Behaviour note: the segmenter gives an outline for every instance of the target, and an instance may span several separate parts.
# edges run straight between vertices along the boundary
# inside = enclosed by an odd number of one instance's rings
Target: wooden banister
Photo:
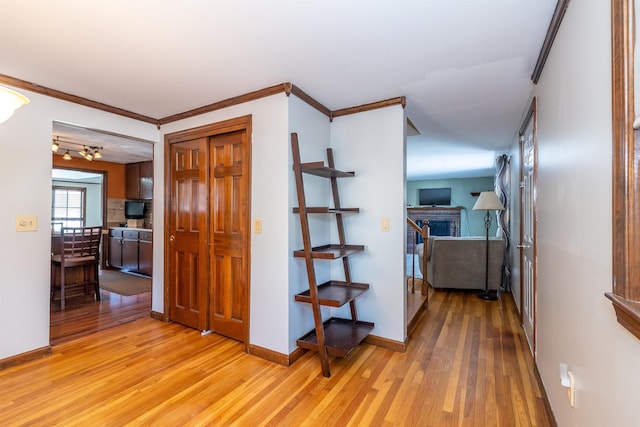
[[[428,247],[427,243],[429,234],[428,221],[429,220],[425,220],[422,227],[418,226],[416,222],[411,219],[412,218],[407,217],[406,219],[409,226],[422,236],[424,242],[423,247],[423,257],[421,261],[423,266],[422,271],[423,277],[423,281],[421,289],[421,293],[424,295],[428,295],[427,280],[427,271]],[[413,267],[412,280],[412,293],[415,292],[415,267]],[[415,241],[414,243],[414,250],[415,248]]]

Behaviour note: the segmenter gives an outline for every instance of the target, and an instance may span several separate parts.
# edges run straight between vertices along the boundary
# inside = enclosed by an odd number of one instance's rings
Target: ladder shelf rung
[[[317,292],[319,304],[326,306],[340,307],[345,304],[353,300],[364,293],[369,289],[369,285],[362,283],[349,283],[342,281],[332,280],[317,286]],[[309,289],[295,296],[295,300],[299,302],[310,303],[312,302]]]
[[[328,245],[324,245],[312,248],[312,258],[323,259],[337,259],[359,253],[364,251],[364,245],[348,245],[330,244]],[[305,257],[305,249],[294,251],[294,257],[298,257],[302,258]]]
[[[304,163],[300,164],[301,170],[304,173],[321,177],[330,178],[334,177],[338,178],[349,177],[355,177],[355,172],[351,171],[347,172],[339,170],[325,166],[324,162],[320,161],[318,162],[314,162]]]
[[[338,209],[327,207],[306,207],[306,212],[310,214],[326,214],[349,213],[359,213],[359,208],[342,208]],[[300,207],[293,207],[293,213],[300,213]]]

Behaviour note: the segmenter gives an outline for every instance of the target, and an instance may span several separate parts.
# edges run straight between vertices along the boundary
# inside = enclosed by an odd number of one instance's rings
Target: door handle
[[[169,237],[169,241],[171,242],[175,241],[175,237],[174,235],[170,235]]]
[[[518,244],[517,247],[519,249],[523,249],[532,247],[530,246],[532,245],[524,244]]]

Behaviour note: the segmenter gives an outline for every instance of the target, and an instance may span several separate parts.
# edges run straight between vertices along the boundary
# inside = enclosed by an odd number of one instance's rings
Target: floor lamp
[[[490,293],[488,281],[489,273],[489,229],[491,225],[491,216],[490,211],[500,211],[504,210],[504,207],[498,198],[495,192],[491,191],[484,191],[486,192],[481,192],[478,199],[473,207],[473,210],[486,210],[485,223],[486,232],[485,255],[485,289],[477,295],[480,298],[486,300],[497,300],[498,296],[497,293]]]

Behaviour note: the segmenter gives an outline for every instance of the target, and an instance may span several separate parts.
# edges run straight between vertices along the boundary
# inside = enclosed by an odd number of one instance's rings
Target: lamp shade
[[[478,199],[473,207],[473,210],[497,210],[501,211],[504,210],[504,207],[498,198],[496,193],[492,191],[486,191],[480,193]]]
[[[11,117],[16,109],[25,104],[29,103],[29,99],[19,93],[4,87],[0,87],[0,123],[4,122]]]

